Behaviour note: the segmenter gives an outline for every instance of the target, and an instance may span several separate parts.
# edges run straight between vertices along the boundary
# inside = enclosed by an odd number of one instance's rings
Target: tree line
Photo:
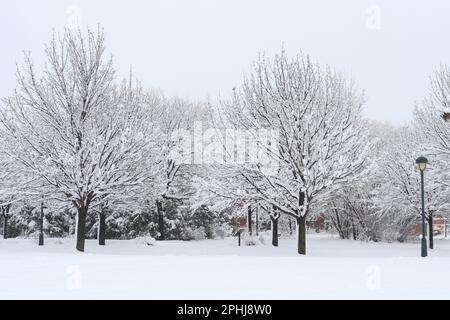
[[[160,239],[212,237],[229,234],[236,225],[236,218],[258,209],[262,220],[276,231],[281,216],[289,225],[290,233],[296,232],[299,254],[306,254],[307,222],[321,216],[341,237],[377,241],[404,241],[409,237],[419,215],[419,175],[413,164],[417,156],[426,154],[432,165],[427,172],[427,218],[448,213],[448,168],[450,152],[450,126],[446,117],[450,108],[450,73],[448,67],[442,66],[434,72],[430,87],[430,96],[416,104],[412,123],[401,127],[371,121],[363,116],[365,97],[348,77],[328,66],[322,66],[303,53],[291,57],[284,50],[270,58],[262,53],[253,64],[241,84],[231,90],[229,97],[215,102],[196,102],[176,97],[168,97],[158,91],[145,89],[131,73],[126,79],[118,79],[111,57],[106,54],[105,32],[100,29],[85,32],[65,30],[62,34],[55,34],[45,48],[46,60],[42,67],[37,67],[28,53],[16,72],[17,86],[13,93],[2,100],[0,107],[0,204],[4,236],[8,233],[8,219],[15,219],[15,234],[20,235],[36,228],[42,221],[39,211],[45,202],[47,234],[58,236],[76,235],[76,250],[84,251],[86,236],[97,237],[101,246],[107,237],[124,238],[152,234]],[[197,164],[195,125],[202,123],[203,162]],[[231,145],[224,137],[240,135]],[[205,128],[216,128],[205,138]],[[278,232],[273,232],[273,243],[277,245]]]

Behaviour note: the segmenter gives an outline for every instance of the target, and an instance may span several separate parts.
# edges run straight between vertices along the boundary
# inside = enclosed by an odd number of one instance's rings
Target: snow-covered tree
[[[222,111],[226,119],[226,124],[242,130],[257,140],[258,129],[265,129],[275,136],[275,148],[266,146],[262,142],[263,157],[243,167],[241,173],[261,199],[272,205],[282,213],[289,215],[296,220],[298,228],[298,253],[306,254],[306,219],[310,210],[310,205],[316,196],[331,186],[356,174],[364,166],[367,143],[365,125],[361,115],[363,98],[343,75],[330,69],[321,67],[302,54],[290,59],[284,51],[270,59],[262,57],[254,64],[251,74],[246,78],[241,86],[235,89],[233,99],[230,103],[224,103]],[[269,170],[261,163],[265,157],[270,157],[271,161],[278,164],[278,170]]]
[[[206,108],[201,104],[177,97],[168,98],[160,94],[159,99],[160,101],[158,111],[158,125],[165,138],[162,142],[162,170],[149,187],[153,192],[155,196],[155,201],[158,218],[159,232],[159,239],[165,240],[165,225],[170,223],[165,216],[165,207],[169,205],[169,202],[182,202],[188,200],[189,196],[192,192],[192,186],[190,181],[197,168],[193,162],[191,147],[192,137],[192,130],[196,122],[201,123],[206,117]]]
[[[450,161],[450,126],[447,118],[441,115],[446,112],[450,112],[450,70],[447,66],[443,66],[436,71],[431,79],[430,94],[428,98],[424,99],[422,103],[415,108],[415,123],[424,143],[426,150],[440,160],[449,163]]]
[[[77,211],[77,250],[84,251],[85,228],[88,209],[92,206],[116,197],[128,196],[138,191],[142,183],[148,180],[155,172],[153,165],[159,152],[157,145],[159,133],[152,121],[153,110],[149,108],[141,89],[137,86],[132,86],[125,82],[121,85],[115,84],[115,77],[112,61],[105,56],[105,34],[100,30],[94,32],[89,30],[85,36],[81,31],[75,32],[66,30],[63,35],[55,35],[46,49],[47,61],[41,72],[37,71],[29,55],[26,55],[24,65],[17,70],[17,88],[12,96],[4,100],[1,115],[1,132],[8,144],[7,153],[22,165],[22,170],[44,181],[58,199],[72,205]]]
[[[450,119],[450,70],[448,66],[443,65],[436,70],[431,78],[430,95],[420,104],[415,108],[415,127],[417,134],[420,138],[423,151],[431,161],[431,179],[432,187],[440,198],[441,215],[447,202],[446,198],[450,189],[450,172],[450,126],[448,122]],[[432,213],[434,210],[428,213],[429,217],[430,235],[432,235]],[[426,185],[429,185],[429,177]]]
[[[395,239],[403,241],[411,234],[420,217],[421,212],[420,177],[419,171],[415,166],[415,159],[422,155],[426,155],[431,163],[425,173],[426,182],[425,187],[426,196],[425,203],[426,219],[431,222],[435,213],[442,214],[447,210],[448,206],[446,199],[448,195],[448,189],[441,183],[440,164],[437,158],[426,149],[428,145],[423,139],[422,133],[414,126],[405,126],[397,128],[385,128],[384,132],[378,137],[383,145],[376,160],[376,167],[373,172],[372,179],[372,200],[375,207],[378,220],[383,221],[385,230],[383,238],[388,240]],[[429,226],[432,234],[432,222]]]
[[[436,70],[431,78],[431,89],[430,96],[428,100],[428,105],[431,105],[439,112],[442,119],[447,122],[450,121],[450,68],[446,65],[442,65]]]
[[[19,211],[20,206],[26,201],[34,201],[38,195],[43,195],[43,191],[39,182],[33,177],[22,171],[20,166],[7,153],[7,143],[3,136],[0,140],[0,216],[3,221],[3,236],[6,240],[8,236],[8,222],[12,215],[13,211]]]
[[[1,217],[3,221],[3,238],[7,240],[8,234],[8,221],[10,217],[10,213],[11,207],[14,202],[16,195],[12,185],[17,182],[14,179],[14,175],[11,167],[7,165],[4,161],[0,161],[0,211]]]

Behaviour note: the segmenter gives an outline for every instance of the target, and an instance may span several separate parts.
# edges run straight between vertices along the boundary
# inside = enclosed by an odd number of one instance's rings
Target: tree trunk
[[[42,201],[41,204],[40,216],[39,223],[39,241],[38,245],[41,246],[45,245],[44,244],[44,233],[43,229],[44,215],[44,204]]]
[[[306,217],[301,217],[297,219],[297,227],[298,253],[302,255],[306,255]]]
[[[158,217],[158,224],[159,234],[160,232],[159,240],[165,240],[165,235],[164,220],[162,204],[161,200],[156,200],[157,211]]]
[[[431,213],[430,212],[428,220],[429,230],[429,247],[430,249],[434,249],[434,237],[433,230],[434,232],[433,223],[433,217]]]
[[[252,236],[252,211],[251,206],[248,206],[248,219],[247,219],[249,235]]]
[[[255,217],[256,218],[255,223],[255,228],[256,236],[258,236],[259,232],[259,210],[257,207]]]
[[[298,249],[298,253],[302,255],[306,255],[306,217],[307,213],[306,211],[304,216],[301,216],[300,212],[298,212],[299,216],[297,219],[297,233]],[[306,197],[305,193],[301,189],[299,192],[299,201],[298,203],[300,208],[304,206],[305,202],[305,197]]]
[[[98,242],[100,246],[104,246],[106,241],[106,215],[105,210],[103,207],[99,213],[98,235]]]
[[[243,230],[239,230],[237,233],[238,237],[238,246],[241,246],[241,231]]]
[[[353,223],[353,219],[352,217],[351,224],[352,230],[353,240],[357,240],[357,233],[354,222]]]
[[[292,226],[292,220],[290,216],[288,219],[289,233],[291,237],[293,233]]]
[[[335,214],[335,219],[332,215],[331,218],[332,219],[330,219],[334,227],[338,232],[340,239],[345,239],[345,235],[343,231],[342,225],[340,220],[338,210],[334,208],[333,210]],[[335,207],[334,203],[333,204]]]
[[[399,233],[399,237],[397,237],[397,241],[402,243],[406,241],[406,240],[411,234],[414,230],[416,226],[416,217],[414,216],[410,216],[410,218],[409,218],[400,225]]]
[[[272,228],[272,245],[276,247],[278,247],[278,218],[275,218],[271,216]]]
[[[8,216],[7,214],[3,214],[3,238],[6,239],[7,239],[8,229]]]
[[[87,206],[82,206],[78,208],[77,218],[76,233],[76,249],[81,252],[84,252],[85,245],[86,223],[86,219],[88,208]]]

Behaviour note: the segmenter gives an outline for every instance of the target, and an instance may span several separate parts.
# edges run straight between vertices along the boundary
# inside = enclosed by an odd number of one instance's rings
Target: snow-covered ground
[[[295,240],[281,240],[278,249],[268,245],[248,247],[237,247],[236,239],[193,241],[189,242],[175,241],[157,242],[155,246],[149,246],[139,241],[108,241],[106,247],[98,247],[95,241],[88,241],[85,254],[74,252],[72,240],[48,239],[45,247],[38,247],[33,240],[14,239],[0,240],[0,299],[28,298],[51,299],[246,299],[277,299],[350,298],[363,299],[420,298],[429,299],[450,298],[450,240],[436,240],[435,247],[425,259],[420,257],[420,247],[418,243],[367,243],[333,238],[329,235],[313,234],[308,237],[308,256],[296,255]]]

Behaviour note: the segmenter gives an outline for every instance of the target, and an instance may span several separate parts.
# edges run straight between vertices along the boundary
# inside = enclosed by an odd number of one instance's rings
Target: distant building
[[[433,224],[434,236],[443,237],[447,237],[450,231],[449,228],[448,219],[444,218],[434,218],[433,220]],[[415,228],[415,236],[416,234],[418,236],[422,234],[422,224],[418,223]],[[426,235],[428,235],[428,224],[427,222],[426,229]]]

